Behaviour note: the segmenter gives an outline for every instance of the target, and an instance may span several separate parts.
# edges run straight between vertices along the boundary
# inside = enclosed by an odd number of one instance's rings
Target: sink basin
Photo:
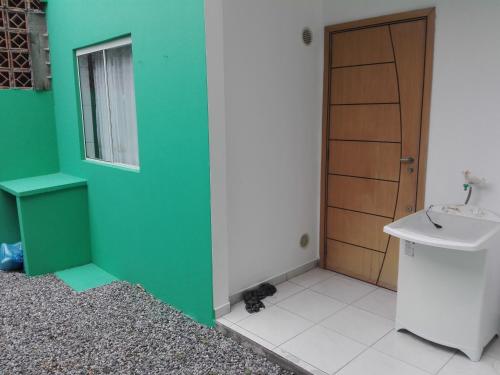
[[[432,220],[443,227],[440,229],[436,228],[427,217],[425,209],[416,213],[403,218],[384,227],[384,232],[402,239],[420,244],[443,248],[466,251],[476,251],[484,249],[488,240],[500,230],[500,217],[492,212],[475,206],[453,205],[440,205],[431,207],[428,213]]]

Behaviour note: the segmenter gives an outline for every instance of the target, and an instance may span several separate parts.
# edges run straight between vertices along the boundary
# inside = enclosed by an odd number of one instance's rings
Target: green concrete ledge
[[[55,272],[55,276],[61,280],[77,292],[82,292],[91,289],[106,285],[119,280],[114,276],[105,271],[93,263],[90,263],[85,265]]]
[[[17,217],[11,215],[12,225],[17,224],[23,245],[24,253],[24,268],[27,275],[34,276],[62,270],[87,264],[91,261],[90,252],[90,238],[88,208],[87,183],[84,179],[62,173],[57,173],[0,182],[0,189],[15,197],[17,209]]]
[[[25,178],[0,182],[0,189],[1,189],[17,197],[21,197],[39,194],[86,185],[87,181],[84,179],[62,173],[54,173],[56,174],[51,174]]]

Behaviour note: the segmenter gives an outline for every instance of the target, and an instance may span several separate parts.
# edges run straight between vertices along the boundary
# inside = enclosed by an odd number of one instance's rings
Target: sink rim
[[[413,229],[403,228],[404,224],[410,221],[414,221],[416,216],[425,216],[425,210],[421,210],[384,226],[384,232],[395,237],[412,242],[429,246],[449,249],[453,250],[470,251],[479,251],[485,249],[485,244],[494,236],[500,232],[500,221],[499,216],[492,212],[484,209],[484,211],[495,216],[489,215],[487,218],[481,217],[468,216],[440,211],[439,208],[445,206],[452,206],[450,205],[437,205],[436,209],[432,208],[431,212],[435,215],[461,218],[458,220],[479,221],[486,221],[493,224],[491,228],[486,230],[485,233],[478,237],[470,240],[462,240],[451,237],[448,239],[441,237],[432,235],[431,230],[427,233]],[[475,208],[473,205],[469,208]]]

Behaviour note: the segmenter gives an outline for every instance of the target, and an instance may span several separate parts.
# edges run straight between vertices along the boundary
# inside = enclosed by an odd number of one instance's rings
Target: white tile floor
[[[472,362],[463,355],[451,349],[432,344],[408,333],[394,331],[396,293],[331,272],[317,268],[277,286],[278,291],[273,297],[263,300],[267,308],[256,314],[247,313],[242,302],[233,306],[230,313],[219,319],[219,323],[223,324],[297,364],[313,374],[366,375],[500,375],[500,340],[495,340],[486,350],[481,361],[476,363]]]

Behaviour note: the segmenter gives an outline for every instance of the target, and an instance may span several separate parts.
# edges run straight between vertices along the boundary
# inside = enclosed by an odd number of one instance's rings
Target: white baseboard
[[[217,319],[229,313],[230,311],[230,305],[229,300],[228,302],[218,307],[214,308],[215,318]]]

